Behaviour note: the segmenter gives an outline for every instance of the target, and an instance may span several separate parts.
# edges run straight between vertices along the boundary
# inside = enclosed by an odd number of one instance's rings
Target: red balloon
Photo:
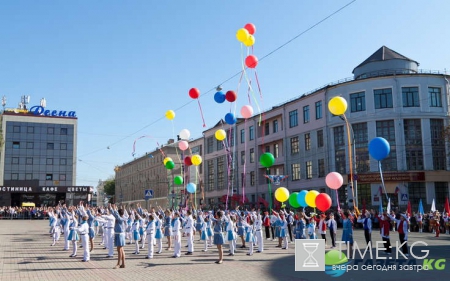
[[[255,25],[251,23],[249,23],[244,26],[244,27],[249,33],[249,34],[253,35],[255,33],[256,29]]]
[[[196,88],[191,88],[189,91],[189,95],[192,99],[196,99],[199,98],[200,94],[200,91]]]
[[[332,201],[330,196],[326,193],[320,193],[320,194],[316,196],[315,202],[317,209],[318,209],[323,212],[327,211],[331,206],[332,205]]]
[[[232,102],[236,101],[237,97],[236,93],[235,92],[230,90],[231,91],[227,91],[225,97],[227,101]]]
[[[245,62],[246,66],[250,68],[254,68],[256,67],[258,63],[258,59],[257,57],[253,55],[250,55],[246,57]]]
[[[184,164],[187,166],[191,166],[192,164],[191,157],[188,156],[184,158]]]

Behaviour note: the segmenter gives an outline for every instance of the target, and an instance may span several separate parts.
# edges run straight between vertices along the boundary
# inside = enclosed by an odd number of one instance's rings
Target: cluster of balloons
[[[163,163],[166,168],[166,169],[171,170],[175,167],[175,164],[172,158],[168,157],[166,157],[163,159]]]
[[[284,187],[279,187],[275,192],[275,197],[277,201],[282,202],[289,200],[289,204],[294,208],[304,207],[308,207],[316,208],[323,212],[327,211],[331,207],[332,203],[331,197],[326,193],[320,193],[315,190],[306,191],[308,190],[303,190],[299,192],[295,192],[289,195],[289,190]]]
[[[256,29],[255,25],[251,24],[253,23],[248,23],[242,28],[238,29],[237,33],[236,31],[236,36],[237,40],[244,44],[245,46],[250,47],[254,45],[255,41],[254,32],[255,34]]]
[[[202,158],[201,156],[196,154],[197,155],[187,156],[184,159],[184,164],[187,166],[192,166],[190,165],[199,166],[202,162]]]

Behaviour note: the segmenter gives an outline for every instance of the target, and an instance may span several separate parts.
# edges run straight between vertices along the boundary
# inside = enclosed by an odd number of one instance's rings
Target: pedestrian
[[[389,217],[386,212],[381,215],[379,215],[380,228],[380,232],[383,242],[385,249],[385,253],[388,255],[390,255],[392,250],[391,247],[389,232],[391,224],[390,221]]]
[[[347,247],[348,255],[349,253],[348,258],[352,258],[352,249],[354,240],[353,237],[353,227],[352,216],[351,212],[348,210],[345,212],[341,212],[341,216],[343,220],[343,226],[342,241],[346,243]]]
[[[325,246],[327,246],[326,233],[327,226],[326,221],[326,216],[325,214],[321,214],[320,217],[318,224],[318,229],[319,233],[321,236],[321,238],[325,240]]]
[[[294,220],[294,215],[292,211],[288,211],[290,212],[286,212],[287,218],[286,216],[287,224],[287,228],[289,236],[290,242],[293,242],[292,227]]]
[[[127,211],[123,208],[117,209],[116,205],[110,205],[110,213],[114,216],[115,220],[114,229],[114,244],[117,248],[118,255],[118,259],[117,264],[113,269],[121,268],[125,268],[125,254],[124,250],[125,242],[125,224],[129,217]]]
[[[334,214],[332,213],[329,214],[329,219],[327,222],[330,233],[331,240],[332,244],[331,248],[335,248],[336,246],[335,241],[336,241],[337,223],[334,218]]]
[[[224,237],[222,231],[222,226],[223,214],[220,210],[216,212],[216,218],[210,216],[210,221],[211,219],[214,223],[214,236],[213,243],[217,246],[219,257],[219,259],[214,263],[218,264],[222,264],[223,262],[223,251]]]
[[[263,225],[265,229],[265,234],[266,240],[270,240],[270,232],[271,226],[269,213],[266,211],[265,213],[264,211]]]
[[[357,221],[358,223],[362,223],[363,225],[364,234],[366,243],[368,245],[370,244],[371,246],[371,239],[372,225],[372,221],[370,217],[371,216],[369,211],[367,209],[364,216],[365,217],[360,216]]]
[[[401,213],[400,218],[401,219],[396,219],[394,215],[393,220],[396,220],[397,229],[399,236],[400,243],[402,251],[403,254],[407,257],[409,256],[408,251],[407,245],[408,235],[408,231],[409,225],[408,227],[408,222],[406,219],[406,215]]]

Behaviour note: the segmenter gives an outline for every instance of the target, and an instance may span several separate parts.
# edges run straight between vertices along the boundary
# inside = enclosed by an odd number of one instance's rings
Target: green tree
[[[115,180],[113,179],[111,180],[107,180],[104,185],[104,191],[107,195],[112,196],[116,195],[115,194]]]

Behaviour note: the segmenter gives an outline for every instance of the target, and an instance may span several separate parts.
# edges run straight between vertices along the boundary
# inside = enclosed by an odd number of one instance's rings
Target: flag
[[[380,200],[379,211],[379,212],[380,217],[383,213],[382,199]]]
[[[387,213],[390,214],[391,210],[391,206],[390,197],[388,200],[387,209]]]
[[[396,185],[395,192],[393,192],[397,195],[400,191],[399,187],[397,186]]]
[[[444,207],[448,217],[449,214],[450,212],[450,206],[448,197],[446,197],[445,203]]]
[[[411,205],[410,201],[408,201],[407,208],[407,212],[408,216],[411,216],[412,212],[411,209]]]
[[[418,213],[422,214],[423,215],[424,214],[424,210],[422,202],[422,201],[420,198],[419,204],[419,208]]]
[[[435,200],[433,199],[431,207],[431,211],[434,212],[436,211],[435,202]]]

